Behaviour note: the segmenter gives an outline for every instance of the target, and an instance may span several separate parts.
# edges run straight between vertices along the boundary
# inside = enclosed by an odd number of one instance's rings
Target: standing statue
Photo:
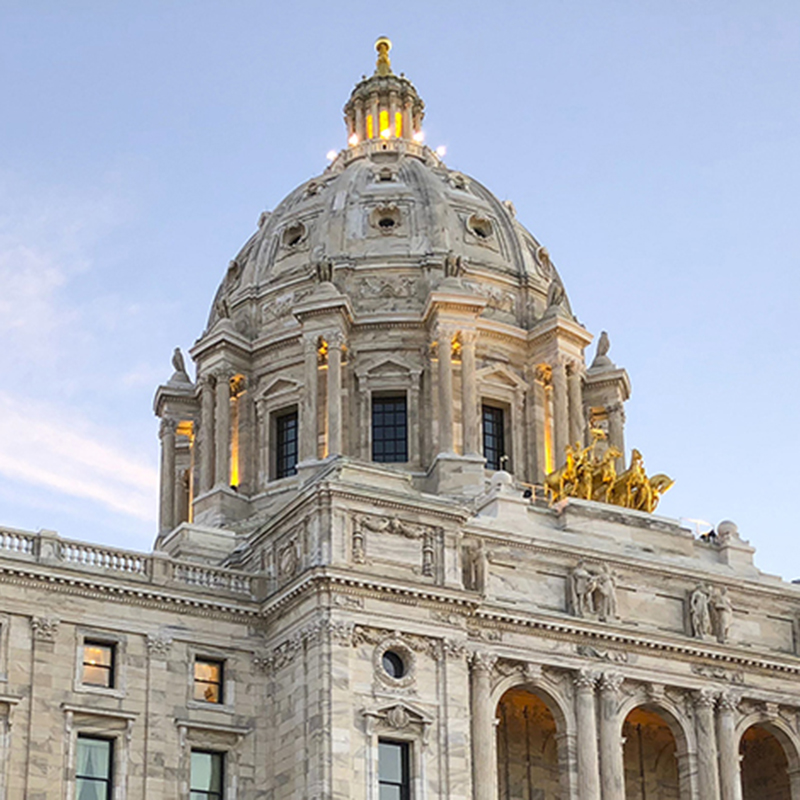
[[[179,347],[175,347],[173,353],[171,362],[175,372],[183,375],[187,375],[184,359],[181,351]]]
[[[585,617],[587,613],[594,614],[595,612],[593,598],[593,594],[595,587],[595,576],[586,569],[584,560],[580,560],[577,565],[572,571],[570,578],[571,595],[572,609],[574,614],[579,617]]]
[[[565,293],[564,288],[560,281],[556,278],[553,278],[550,283],[548,289],[547,304],[548,308],[555,307],[559,307],[563,305],[565,298]]]
[[[451,249],[444,258],[443,267],[445,278],[459,278],[464,274],[466,263],[466,259],[459,255],[457,257]]]
[[[614,572],[605,563],[600,573],[595,576],[595,583],[596,591],[599,597],[597,605],[597,610],[600,621],[612,621],[618,618],[617,611],[616,580]]]
[[[316,264],[316,271],[317,277],[320,283],[332,283],[334,268],[333,261],[328,257],[321,257]]]
[[[729,597],[727,587],[722,587],[714,596],[713,600],[716,634],[717,638],[720,643],[725,643],[729,641],[731,627],[733,619],[733,607]]]
[[[690,606],[689,610],[692,634],[695,638],[704,639],[711,635],[712,631],[710,611],[710,594],[707,587],[699,584],[692,593],[690,597]]]
[[[597,346],[596,357],[600,357],[605,356],[608,354],[610,347],[610,340],[607,332],[602,330]]]

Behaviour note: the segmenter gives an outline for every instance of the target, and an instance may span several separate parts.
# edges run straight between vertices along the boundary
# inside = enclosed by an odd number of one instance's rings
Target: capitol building
[[[658,453],[641,454],[624,436],[632,385],[608,334],[588,331],[575,317],[564,280],[544,247],[517,219],[515,209],[471,176],[449,168],[421,135],[425,106],[410,79],[392,70],[389,40],[378,39],[375,72],[358,81],[344,107],[344,146],[322,173],[294,189],[273,211],[260,214],[256,230],[225,269],[206,324],[186,359],[178,349],[153,402],[160,425],[160,525],[150,554],[66,540],[51,531],[0,530],[0,800],[705,800],[800,800],[800,589],[754,567],[754,549],[730,520],[703,537],[657,512],[659,498],[680,476],[654,475]]]

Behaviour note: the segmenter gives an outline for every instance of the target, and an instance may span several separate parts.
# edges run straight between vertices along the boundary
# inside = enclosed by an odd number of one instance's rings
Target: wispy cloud
[[[17,401],[5,392],[0,392],[0,473],[11,479],[20,480],[76,497],[96,501],[113,510],[146,521],[154,520],[154,500],[157,488],[157,472],[149,465],[138,460],[123,449],[112,444],[114,433],[91,426],[79,418],[73,418],[63,410],[48,404]]]

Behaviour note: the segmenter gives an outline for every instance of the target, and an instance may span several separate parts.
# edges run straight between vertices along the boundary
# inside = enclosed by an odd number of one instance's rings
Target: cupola
[[[380,37],[375,45],[378,56],[373,76],[363,78],[354,88],[344,110],[348,134],[348,145],[352,147],[369,140],[401,139],[422,142],[421,126],[424,115],[424,105],[412,83],[402,74],[398,76],[392,72],[389,56],[391,41],[385,37]]]

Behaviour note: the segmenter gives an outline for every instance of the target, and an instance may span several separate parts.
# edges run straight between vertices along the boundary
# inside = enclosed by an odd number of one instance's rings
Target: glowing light
[[[358,134],[354,133],[349,137],[348,142],[348,144],[352,147],[356,146],[359,142]]]
[[[366,134],[368,139],[372,139],[374,136],[374,124],[373,117],[371,114],[367,116],[366,123]]]
[[[395,112],[395,135],[398,139],[402,137],[402,112]]]
[[[447,151],[447,150],[446,146],[442,145],[441,145],[437,147],[435,151],[437,155],[441,158],[445,156]]]
[[[424,141],[425,137],[424,131],[418,129],[413,135],[413,140],[418,143],[422,143]]]
[[[390,138],[391,134],[389,120],[389,112],[383,109],[379,114],[379,119],[380,137],[386,139]]]
[[[332,161],[336,159],[337,155],[337,151],[333,150],[331,150],[326,154],[326,158],[330,161]]]

